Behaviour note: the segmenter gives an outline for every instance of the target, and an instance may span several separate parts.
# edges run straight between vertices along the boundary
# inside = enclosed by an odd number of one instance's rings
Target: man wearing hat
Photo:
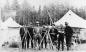
[[[41,36],[41,31],[42,27],[39,26],[39,22],[38,21],[36,22],[37,26],[35,27],[34,28],[34,33],[35,35],[34,36],[35,40],[34,38],[35,42],[35,47],[36,45],[37,40],[38,42],[38,47],[40,45],[42,37]],[[41,48],[40,46],[39,49]]]
[[[60,50],[60,47],[62,47],[62,52],[64,49],[64,29],[62,24],[60,24],[59,32],[58,41],[58,50]],[[61,45],[61,46],[60,46],[60,45]]]
[[[31,22],[28,28],[27,26],[28,34],[28,39],[27,37],[28,42],[28,45],[27,45],[29,49],[29,42],[31,39],[31,48],[33,48],[33,40],[34,32],[33,31],[34,29]]]
[[[69,50],[71,46],[71,39],[73,34],[73,30],[72,29],[68,24],[69,23],[65,22],[65,27],[66,25],[64,32],[65,32],[66,42],[67,50]]]
[[[42,49],[43,47],[43,43],[45,43],[45,48],[47,48],[47,40],[46,36],[47,30],[45,26],[43,24],[42,32],[41,36],[42,34],[42,38],[43,40],[41,46],[42,44]]]

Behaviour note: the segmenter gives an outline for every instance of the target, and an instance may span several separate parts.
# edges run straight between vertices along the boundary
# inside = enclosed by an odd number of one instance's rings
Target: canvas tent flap
[[[8,29],[0,30],[1,35],[0,36],[0,45],[1,47],[3,43],[4,44],[6,42],[12,43],[13,42],[20,42],[20,38],[19,29],[9,29],[11,28]]]
[[[83,40],[86,40],[86,29],[81,29],[80,33],[79,38]]]
[[[65,22],[68,22],[71,27],[75,27],[86,28],[86,24],[84,19],[80,17],[70,10],[61,18],[61,19],[54,23],[56,25],[60,25],[61,24],[65,25]]]
[[[0,28],[0,47],[7,39],[8,35],[7,34],[8,30],[1,30]]]

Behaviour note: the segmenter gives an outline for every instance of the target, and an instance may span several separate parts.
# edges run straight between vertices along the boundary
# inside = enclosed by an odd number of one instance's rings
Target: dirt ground
[[[51,50],[53,49],[45,49],[39,50],[29,49],[25,50],[20,48],[10,48],[4,47],[0,47],[0,52],[82,52],[86,52],[86,44],[81,44],[79,45],[78,45],[74,47],[71,47],[73,48],[69,51],[66,50],[66,49],[63,51],[59,50],[61,51],[58,51],[57,49]]]

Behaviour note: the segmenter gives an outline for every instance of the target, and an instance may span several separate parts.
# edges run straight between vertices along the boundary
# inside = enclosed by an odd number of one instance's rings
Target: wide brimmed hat
[[[37,21],[36,24],[39,24],[39,21]]]

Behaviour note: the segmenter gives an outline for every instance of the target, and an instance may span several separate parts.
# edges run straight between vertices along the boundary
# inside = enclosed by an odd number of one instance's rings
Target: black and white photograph
[[[86,50],[86,0],[0,0],[0,52],[85,52]]]

